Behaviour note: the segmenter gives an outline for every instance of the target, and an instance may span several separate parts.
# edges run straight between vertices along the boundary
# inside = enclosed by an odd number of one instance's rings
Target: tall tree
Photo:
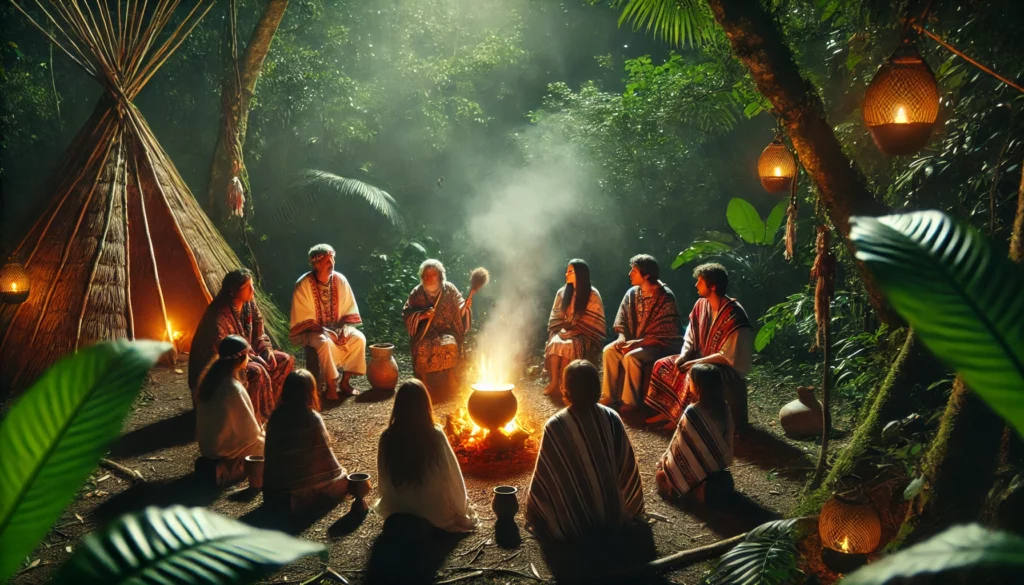
[[[234,175],[233,164],[241,162],[242,149],[245,141],[250,107],[265,60],[270,50],[272,42],[287,9],[288,0],[267,0],[262,13],[251,34],[240,59],[225,68],[222,84],[222,104],[221,131],[218,135],[210,170],[207,188],[208,200],[208,209],[214,216],[223,214],[229,183]],[[237,50],[236,28],[234,24],[234,2],[229,2],[231,37],[225,41],[232,43],[232,56]]]

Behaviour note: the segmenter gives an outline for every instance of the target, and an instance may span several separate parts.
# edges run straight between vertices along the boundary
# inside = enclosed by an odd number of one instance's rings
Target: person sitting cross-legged
[[[280,401],[267,424],[266,435],[264,485],[264,501],[280,509],[289,508],[293,512],[341,501],[346,495],[348,486],[347,475],[331,448],[331,438],[319,413],[319,398],[314,377],[308,370],[299,369],[289,375],[285,381]]]
[[[446,280],[446,272],[442,263],[435,259],[428,259],[421,264],[419,270],[421,282],[411,292],[403,308],[402,314],[409,334],[414,374],[425,381],[428,375],[443,374],[448,385],[453,389],[458,367],[462,363],[464,338],[471,325],[472,313],[472,299],[465,299],[454,284]]]
[[[350,395],[355,392],[349,380],[352,375],[365,375],[367,366],[365,357],[366,337],[354,326],[362,323],[355,297],[347,280],[343,275],[335,271],[335,250],[327,244],[319,244],[309,249],[309,260],[312,270],[299,278],[295,285],[292,302],[290,338],[293,344],[313,348],[317,355],[321,381],[326,387],[325,399],[334,400],[339,399],[339,394]],[[339,377],[339,368],[343,373]]]
[[[443,430],[435,424],[430,396],[424,384],[415,378],[402,384],[396,394],[388,427],[381,435],[378,446],[377,459],[379,498],[373,506],[375,513],[385,520],[392,515],[405,514],[417,516],[426,520],[434,526],[448,532],[467,532],[475,530],[479,521],[468,496],[460,466]]]
[[[633,446],[617,412],[597,403],[600,396],[600,379],[596,367],[587,360],[576,360],[566,366],[562,379],[564,400],[569,405],[550,418],[545,425],[535,469],[530,484],[525,514],[529,527],[540,540],[566,542],[575,541],[597,530],[623,526],[630,523],[645,512],[642,484]]]
[[[742,306],[734,299],[726,296],[728,273],[721,264],[710,263],[698,266],[693,273],[699,298],[691,311],[681,354],[664,358],[655,363],[644,402],[659,413],[648,419],[648,423],[663,423],[666,429],[674,428],[684,409],[695,398],[690,386],[689,370],[696,364],[708,364],[718,369],[726,386],[726,396],[740,428],[746,423],[746,386],[744,378],[751,368],[753,348],[753,333],[750,321]]]
[[[696,364],[689,371],[692,389],[696,400],[687,406],[679,421],[668,448],[656,466],[655,479],[661,494],[666,497],[680,497],[699,487],[711,476],[727,469],[733,461],[734,433],[734,423],[724,395],[724,385],[719,370],[708,364]]]
[[[220,486],[232,485],[245,477],[244,457],[249,455],[262,456],[264,451],[265,434],[257,420],[249,394],[241,382],[249,359],[250,346],[244,339],[236,335],[228,335],[218,345],[218,357],[200,378],[196,403],[196,433],[202,461],[211,462],[216,470],[216,483]]]

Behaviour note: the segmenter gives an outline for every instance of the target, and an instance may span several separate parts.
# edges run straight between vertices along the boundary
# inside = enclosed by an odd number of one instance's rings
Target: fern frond
[[[360,180],[341,176],[325,171],[313,169],[306,169],[301,174],[301,178],[296,186],[307,190],[310,195],[314,195],[319,192],[319,188],[324,188],[342,196],[361,198],[388,220],[395,227],[401,230],[405,230],[405,223],[399,211],[397,201],[387,192]],[[279,215],[287,216],[294,202],[284,201],[280,206]],[[315,197],[307,197],[312,204]]]
[[[796,527],[800,518],[767,522],[750,531],[744,541],[721,557],[713,572],[706,579],[707,585],[779,585],[794,582],[794,578],[799,571],[796,563],[797,549],[795,543]]]
[[[695,41],[699,47],[711,40],[713,30],[716,25],[705,2],[701,0],[629,0],[619,18],[619,27],[625,22],[632,23],[634,31],[644,26],[649,33],[653,28],[656,37],[660,37],[671,45],[681,47],[688,44],[692,47]]]

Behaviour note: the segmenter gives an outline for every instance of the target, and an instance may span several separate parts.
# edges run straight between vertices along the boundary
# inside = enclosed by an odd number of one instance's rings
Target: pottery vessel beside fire
[[[468,400],[467,409],[470,416],[477,425],[493,432],[505,426],[515,418],[518,407],[518,402],[512,391],[516,388],[514,384],[486,384],[478,383],[471,386],[473,391]]]
[[[498,486],[493,489],[493,495],[491,507],[498,520],[514,517],[519,509],[519,504],[517,496],[518,489],[513,486]]]
[[[367,367],[367,377],[372,389],[389,391],[395,389],[399,378],[399,371],[397,363],[392,354],[395,345],[389,343],[380,343],[369,346],[371,357]]]

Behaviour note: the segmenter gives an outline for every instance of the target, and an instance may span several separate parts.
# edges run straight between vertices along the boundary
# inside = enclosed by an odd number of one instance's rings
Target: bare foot
[[[336,401],[341,399],[338,393],[334,388],[329,388],[324,395],[325,400],[332,401]]]
[[[677,426],[678,425],[674,422],[672,421],[668,421],[662,428],[662,430],[674,432]]]
[[[665,415],[659,413],[655,415],[646,419],[645,422],[648,424],[653,424],[665,422],[669,420]]]
[[[355,394],[355,391],[351,384],[346,380],[342,380],[339,384],[339,390],[342,395],[350,396]]]
[[[558,387],[552,382],[545,386],[544,391],[543,389],[543,394],[548,396],[555,395],[558,391]]]

